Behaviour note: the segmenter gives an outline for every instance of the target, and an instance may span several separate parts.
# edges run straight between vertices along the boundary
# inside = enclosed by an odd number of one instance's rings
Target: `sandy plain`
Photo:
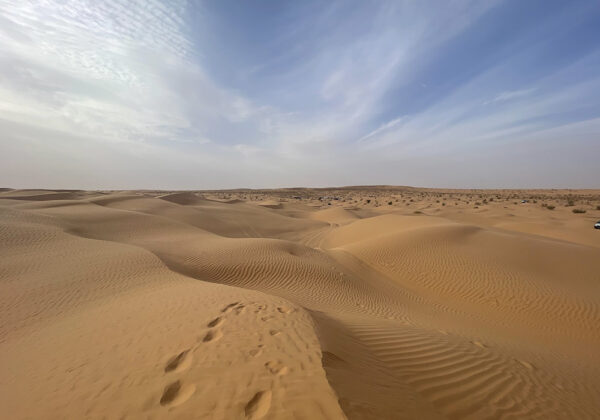
[[[10,419],[261,419],[600,419],[600,231],[592,227],[600,218],[600,190],[458,190],[379,186],[317,189],[198,191],[144,191],[0,190],[0,417]]]

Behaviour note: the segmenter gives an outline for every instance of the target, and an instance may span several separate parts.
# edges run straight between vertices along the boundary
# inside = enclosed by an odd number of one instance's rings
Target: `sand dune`
[[[325,191],[312,190],[168,192],[111,192],[7,190],[0,191],[0,402],[11,419],[40,418],[200,418],[501,419],[600,418],[600,233],[589,226],[600,214],[598,192],[583,191],[575,198],[589,210],[582,216],[563,206],[551,211],[539,204],[572,200],[573,192],[423,190],[410,188],[377,187]],[[523,204],[520,199],[533,196],[541,203]]]

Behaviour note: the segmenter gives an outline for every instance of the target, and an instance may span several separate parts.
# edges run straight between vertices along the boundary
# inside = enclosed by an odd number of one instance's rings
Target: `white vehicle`
[[[594,226],[595,229],[600,229],[600,221],[598,221]]]

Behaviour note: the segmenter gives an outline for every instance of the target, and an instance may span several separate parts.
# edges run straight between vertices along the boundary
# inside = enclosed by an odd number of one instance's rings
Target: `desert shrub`
[[[388,205],[392,205],[393,203],[394,202],[390,201],[389,200]]]
[[[372,201],[369,199],[367,199],[366,202],[368,204]]]
[[[572,212],[577,214],[581,214],[586,213],[586,210],[582,209],[573,209]]]
[[[478,206],[482,204],[481,202],[476,202],[475,205]]]
[[[598,205],[597,207],[596,205],[596,210],[600,210],[600,205]]]
[[[413,212],[415,213],[413,214],[423,214],[423,212],[418,210]]]
[[[444,202],[443,201],[442,206],[446,206],[446,203]]]
[[[553,205],[546,205],[545,207],[549,210],[554,210],[555,208],[555,206]]]
[[[567,204],[566,203],[566,207],[571,207],[575,205],[574,201],[573,200],[569,200]]]

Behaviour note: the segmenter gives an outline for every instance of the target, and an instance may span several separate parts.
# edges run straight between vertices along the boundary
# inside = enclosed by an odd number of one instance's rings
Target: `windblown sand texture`
[[[404,187],[353,187],[336,189],[243,190],[170,192],[160,191],[96,191],[0,190],[0,418],[12,419],[486,419],[600,419],[600,231],[592,228],[600,216],[600,192],[588,190],[435,190]]]

